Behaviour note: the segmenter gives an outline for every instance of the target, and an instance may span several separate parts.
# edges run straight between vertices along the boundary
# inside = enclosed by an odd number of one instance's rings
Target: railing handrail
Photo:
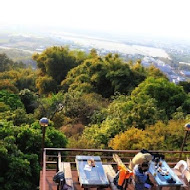
[[[45,182],[46,176],[46,166],[48,163],[47,159],[46,161],[46,156],[49,156],[45,153],[47,153],[47,151],[57,151],[59,156],[59,159],[61,159],[61,155],[60,152],[64,151],[81,152],[94,152],[111,153],[129,153],[134,154],[139,152],[141,150],[118,150],[102,149],[84,149],[68,148],[44,148],[44,154],[43,159],[44,157],[43,164],[43,183],[42,190],[46,190]],[[174,153],[178,154],[182,153],[185,154],[190,154],[190,151],[171,151],[155,150],[149,150],[149,152],[154,153],[176,154]],[[173,161],[171,164],[175,164]],[[110,164],[114,164],[112,163],[110,162]],[[71,161],[70,163],[72,163]],[[73,163],[75,163],[74,161]]]
[[[81,152],[79,151],[90,152],[103,152],[118,153],[137,153],[141,150],[118,150],[102,149],[84,149],[68,148],[44,148],[44,150],[49,151],[77,151]],[[172,151],[156,150],[149,150],[149,152],[154,153],[177,153],[190,154],[190,151]]]

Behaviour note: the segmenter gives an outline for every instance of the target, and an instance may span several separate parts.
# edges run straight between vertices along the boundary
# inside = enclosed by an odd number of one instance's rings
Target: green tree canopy
[[[62,110],[63,106],[63,101],[64,97],[62,92],[60,92],[56,94],[51,94],[51,96],[47,97],[39,98],[37,102],[38,104],[37,110],[36,108],[34,114],[34,115],[36,119],[39,119],[43,117],[46,117],[54,121],[54,117],[56,113]]]
[[[34,111],[37,106],[37,97],[33,92],[28,89],[23,89],[25,90],[21,90],[19,94],[20,97],[22,102],[24,105],[27,113],[34,113]]]
[[[190,92],[190,82],[186,81],[181,81],[177,84],[180,86],[182,86],[185,92],[188,93]]]
[[[161,71],[160,72],[159,68],[156,68],[156,67],[152,65],[146,69],[147,71],[148,77],[161,78],[163,78],[168,79],[165,74]]]
[[[15,126],[10,122],[0,120],[0,169],[1,167],[0,174],[0,189],[9,190],[21,190],[23,189],[32,190],[36,189],[39,184],[39,176],[40,166],[39,166],[41,147],[42,131],[38,122],[34,123],[31,125],[23,125],[19,127]],[[45,147],[59,147],[61,148],[66,146],[67,140],[64,134],[58,131],[51,125],[47,128],[45,140]]]
[[[157,78],[149,77],[143,82],[133,91],[131,96],[134,100],[138,97],[141,97],[142,99],[146,96],[149,96],[149,98],[152,98],[156,100],[156,104],[159,109],[161,110],[165,110],[165,112],[169,119],[170,117],[171,119],[171,114],[172,114],[177,111],[175,110],[179,107],[182,106],[185,101],[186,101],[188,97],[186,93],[184,91],[182,87],[178,86],[173,83],[169,82],[167,79],[163,78]]]
[[[67,117],[72,118],[75,122],[77,121],[82,124],[87,125],[90,123],[92,115],[96,112],[101,110],[102,108],[107,107],[108,103],[108,102],[99,95],[94,93],[88,94],[82,93],[78,91],[71,91],[69,92],[64,94],[63,105],[63,111],[62,113]]]
[[[39,77],[37,78],[36,82],[36,86],[38,90],[40,95],[48,95],[50,93],[55,93],[57,90],[57,84],[55,80],[51,77],[49,77],[46,75],[47,76]]]
[[[100,123],[94,124],[88,127],[84,130],[84,137],[93,139],[93,143],[98,147],[99,146],[103,147],[101,146],[107,147],[109,140],[113,138],[113,137],[121,132],[125,131],[133,126],[134,126],[140,129],[144,129],[147,125],[151,125],[156,123],[159,119],[162,119],[162,112],[157,108],[155,100],[148,97],[145,99],[141,99],[137,102],[133,100],[126,96],[122,95],[123,96],[120,96],[116,99],[109,105],[107,109],[104,109],[102,113],[101,112],[97,113],[98,115],[103,114],[102,118],[104,118]]]
[[[186,112],[181,113],[184,108],[188,108],[189,103],[189,99],[188,95],[184,92],[182,88],[170,82],[164,78],[154,78],[150,77],[144,81],[137,87],[132,92],[130,96],[121,95],[116,98],[103,112],[99,112],[99,118],[103,118],[100,123],[95,123],[84,130],[83,139],[86,138],[86,139],[90,138],[93,139],[93,145],[100,146],[104,145],[106,148],[108,144],[108,141],[116,135],[129,129],[133,126],[140,129],[146,129],[148,126],[153,125],[160,120],[165,121],[173,117],[177,118],[178,117],[184,118]]]
[[[10,190],[13,189],[17,190],[24,189],[32,190],[37,188],[39,181],[39,172],[40,168],[38,162],[38,156],[35,154],[25,154],[20,151],[16,142],[16,135],[15,131],[16,127],[15,127],[10,123],[1,121],[0,124],[0,168],[1,166],[0,175],[0,189]]]
[[[0,54],[0,72],[3,72],[9,70],[13,67],[15,63],[10,59],[8,58],[6,54]]]
[[[33,91],[36,91],[35,83],[37,76],[36,71],[33,70],[29,68],[25,69],[18,68],[20,69],[6,71],[1,73],[0,74],[0,89],[6,89],[13,92],[19,92],[17,91],[22,90],[26,88],[27,88]]]
[[[85,92],[94,92],[102,95],[102,96],[107,98],[111,96],[116,92],[127,94],[131,92],[137,85],[145,79],[145,73],[143,76],[141,72],[131,70],[129,65],[121,60],[117,55],[108,54],[103,58],[96,56],[92,58],[85,61],[80,65],[69,72],[65,80],[62,81],[62,87],[71,90],[77,90]]]
[[[40,54],[35,54],[34,53],[33,58],[37,63],[37,65],[40,70],[40,72],[42,76],[46,75],[49,77],[50,77],[56,81],[58,85],[59,83],[65,78],[69,70],[74,67],[81,63],[85,58],[85,54],[79,51],[70,51],[68,47],[54,47],[56,46],[48,48]]]
[[[18,96],[20,95],[17,95],[5,90],[1,90],[0,93],[0,102],[3,102],[10,107],[11,110],[16,110],[18,108],[24,108],[23,102],[22,104],[20,97]]]
[[[180,150],[182,142],[183,142],[184,130],[184,124],[188,121],[184,120],[170,120],[167,124],[160,121],[153,125],[149,126],[144,130],[138,129],[133,127],[124,132],[117,135],[109,142],[109,147],[110,147],[114,149],[123,149],[121,150],[130,149],[141,149],[143,148],[151,150]],[[185,148],[188,150],[190,146],[190,143],[187,142],[187,146]]]

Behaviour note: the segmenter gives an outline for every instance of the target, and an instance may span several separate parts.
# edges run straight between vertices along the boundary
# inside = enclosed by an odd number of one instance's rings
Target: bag
[[[176,183],[176,181],[172,178],[171,178],[167,180],[167,183]]]
[[[127,179],[124,179],[122,186],[118,185],[119,177],[120,173],[119,170],[113,180],[114,185],[120,190],[124,190],[128,187],[128,183],[131,183],[132,181],[132,179],[131,178]]]
[[[66,183],[65,179],[64,172],[60,171],[61,172],[57,172],[55,176],[53,177],[53,181],[56,183],[60,183],[60,181],[62,181],[64,185]]]
[[[119,173],[119,170],[113,180],[114,185],[118,186]]]

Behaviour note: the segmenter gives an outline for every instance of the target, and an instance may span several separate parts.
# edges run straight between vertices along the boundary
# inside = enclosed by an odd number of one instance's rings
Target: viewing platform
[[[117,169],[117,165],[113,159],[113,154],[115,153],[119,155],[125,165],[128,166],[130,160],[141,150],[115,150],[93,149],[80,149],[58,148],[45,148],[43,154],[43,169],[40,173],[40,190],[58,190],[58,186],[53,180],[53,178],[58,171],[64,171],[66,182],[69,186],[70,185],[72,190],[76,190],[87,189],[82,187],[79,182],[79,177],[76,164],[76,159],[75,161],[77,155],[89,156],[93,156],[100,157],[102,162],[102,165],[107,176],[110,182],[109,186],[102,189],[108,190],[117,190],[116,186],[114,186],[113,182],[113,178]],[[184,160],[188,157],[190,157],[190,151],[149,151],[152,153],[156,153],[163,154],[168,165],[172,168],[176,165],[176,163],[182,159]],[[172,189],[189,190],[190,188],[190,181],[184,180],[179,177],[183,184],[180,188],[171,187],[167,187],[159,188],[152,175],[150,177],[151,181],[154,183],[154,187],[151,188],[151,190],[158,190],[156,189],[168,190]],[[127,189],[130,190],[134,190],[134,184],[129,182]],[[92,189],[100,189],[102,188],[89,188]]]

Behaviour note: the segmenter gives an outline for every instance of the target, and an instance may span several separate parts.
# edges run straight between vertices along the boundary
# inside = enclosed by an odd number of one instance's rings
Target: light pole
[[[46,127],[48,126],[49,122],[49,120],[45,117],[44,117],[40,119],[39,123],[42,128],[42,135],[43,133],[42,140],[41,155],[40,164],[42,168],[43,165],[43,153],[44,149],[45,135]]]
[[[188,134],[190,130],[190,123],[189,123],[185,125],[185,131],[184,129],[185,133],[185,134],[181,148],[180,159],[181,159],[184,148],[188,135]]]

